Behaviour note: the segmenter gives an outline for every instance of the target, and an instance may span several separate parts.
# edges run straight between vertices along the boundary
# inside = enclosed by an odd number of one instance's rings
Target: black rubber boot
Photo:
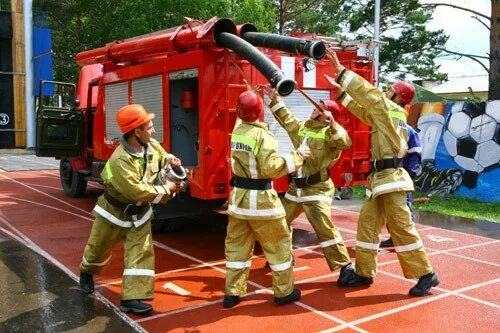
[[[152,306],[141,301],[137,300],[122,300],[120,303],[120,307],[119,307],[122,312],[130,312],[138,314],[143,314],[152,311]]]
[[[351,262],[341,268],[338,280],[337,281],[337,285],[342,286],[342,287],[347,285],[347,282],[353,278],[355,273],[354,270],[354,266]]]
[[[430,273],[420,277],[418,282],[415,286],[410,289],[409,294],[409,295],[414,296],[423,296],[428,295],[431,288],[437,286],[440,282],[438,277],[436,273],[432,272]]]
[[[85,294],[89,294],[94,292],[94,286],[93,275],[89,273],[80,272],[80,278],[79,282],[80,288],[81,293]]]
[[[240,302],[240,298],[239,296],[225,295],[224,298],[223,303],[223,307],[226,308],[231,308],[235,306]]]
[[[274,302],[279,305],[282,305],[295,302],[296,301],[300,300],[301,296],[301,291],[298,289],[294,289],[289,295],[282,297],[276,297],[274,298]]]
[[[391,237],[387,238],[389,239],[383,241],[380,243],[380,247],[393,247],[394,245]]]
[[[373,283],[373,278],[361,276],[355,273],[354,273],[352,278],[346,283],[346,286],[351,287],[357,287],[363,285],[369,285]]]

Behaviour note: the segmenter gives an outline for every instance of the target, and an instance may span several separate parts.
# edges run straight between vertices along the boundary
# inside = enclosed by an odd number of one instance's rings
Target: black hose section
[[[273,87],[275,87],[279,95],[284,96],[291,94],[295,86],[294,81],[287,78],[277,65],[273,62],[255,47],[239,37],[233,34],[222,32],[218,37],[217,42],[220,46],[231,49],[246,59],[264,75],[271,85]]]
[[[304,39],[267,33],[248,31],[241,31],[241,37],[246,41],[255,46],[265,47],[279,50],[291,53],[298,53],[312,58],[316,60],[320,60],[324,58],[326,53],[326,47],[323,41],[311,41]]]

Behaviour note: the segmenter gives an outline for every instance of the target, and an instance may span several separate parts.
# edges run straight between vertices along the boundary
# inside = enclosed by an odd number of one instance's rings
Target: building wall
[[[466,99],[471,97],[471,94],[467,92],[459,92],[455,93],[443,93],[437,94],[448,100],[466,100]],[[474,96],[478,97],[482,101],[487,101],[488,97],[488,93],[487,91],[485,92],[474,92]]]
[[[14,125],[13,92],[12,61],[12,46],[11,48],[12,31],[11,12],[0,11],[0,148],[11,148],[15,146]]]
[[[422,144],[423,173],[415,180],[415,187],[422,192],[435,195],[448,195],[453,194],[474,199],[485,202],[500,202],[500,141],[500,100],[485,102],[453,102],[421,103],[413,105],[409,114],[408,123],[417,130]]]

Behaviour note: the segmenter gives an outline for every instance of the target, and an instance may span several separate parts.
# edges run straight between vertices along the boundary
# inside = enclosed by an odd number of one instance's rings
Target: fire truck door
[[[52,81],[41,80],[40,97],[37,103],[37,117],[36,156],[55,157],[70,157],[79,156],[82,148],[82,136],[83,116],[81,112],[76,110],[75,89],[75,84]]]
[[[169,74],[170,118],[170,133],[171,153],[180,158],[184,166],[196,167],[199,163],[199,111],[197,99],[198,93],[198,83],[197,70],[192,69]]]

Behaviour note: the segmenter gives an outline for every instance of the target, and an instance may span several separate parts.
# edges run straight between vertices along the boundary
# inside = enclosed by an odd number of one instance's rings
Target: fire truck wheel
[[[82,196],[85,191],[87,186],[87,182],[84,175],[72,169],[69,159],[65,158],[61,158],[60,163],[60,178],[64,193],[69,196],[74,198]]]
[[[184,220],[181,216],[176,218],[160,219],[153,219],[152,224],[152,230],[153,234],[158,234],[162,232],[167,232],[167,233],[179,231],[181,228],[183,224]]]
[[[340,195],[342,200],[351,200],[353,197],[353,189],[350,187],[342,187]]]

